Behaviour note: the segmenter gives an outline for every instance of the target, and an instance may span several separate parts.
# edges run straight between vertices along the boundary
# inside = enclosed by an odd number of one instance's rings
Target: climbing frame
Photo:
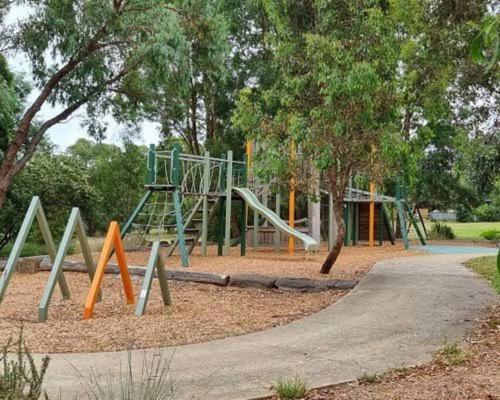
[[[94,306],[97,300],[100,289],[105,272],[106,267],[113,250],[115,250],[119,268],[126,297],[127,304],[134,304],[134,295],[125,254],[122,243],[120,233],[119,226],[116,221],[111,221],[108,231],[98,263],[86,301],[83,316],[84,319],[88,319],[92,316]]]

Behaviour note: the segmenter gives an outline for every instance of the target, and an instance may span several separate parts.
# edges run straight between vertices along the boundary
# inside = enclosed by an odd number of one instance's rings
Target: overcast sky
[[[81,128],[81,123],[85,115],[84,109],[76,112],[64,122],[56,125],[49,129],[47,133],[52,142],[56,144],[60,150],[64,150],[79,138],[89,138],[85,127]],[[20,54],[7,54],[7,58],[10,68],[14,71],[30,81],[31,73],[30,64],[24,55]],[[138,144],[158,143],[159,139],[158,125],[153,123],[143,123],[135,141]],[[121,127],[111,118],[105,118],[109,125],[106,142],[109,143],[120,144],[120,133]],[[29,8],[16,6],[12,8],[7,16],[7,22],[12,23],[26,17],[29,12]],[[45,104],[42,108],[38,115],[39,119],[44,120],[49,118],[62,110],[62,107],[55,107]],[[35,88],[29,97],[29,101],[33,101],[40,92]]]

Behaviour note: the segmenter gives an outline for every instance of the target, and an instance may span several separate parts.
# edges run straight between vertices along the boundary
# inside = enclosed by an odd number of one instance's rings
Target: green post
[[[354,236],[353,243],[354,245],[358,245],[359,243],[359,203],[356,202],[354,206],[355,213],[354,222]]]
[[[132,225],[137,216],[143,208],[153,192],[151,191],[153,190],[148,190],[141,199],[139,203],[121,230],[121,238],[123,239]]]
[[[135,312],[135,316],[142,316],[145,312],[147,302],[150,294],[154,271],[156,270],[160,286],[161,293],[164,305],[166,306],[172,304],[168,283],[167,276],[165,271],[160,249],[160,241],[155,241],[153,244],[142,287],[139,297]]]
[[[343,208],[344,213],[343,214],[344,224],[346,228],[345,230],[344,245],[347,246],[349,245],[349,240],[347,232],[348,222],[348,203],[344,204],[344,210]]]
[[[334,231],[333,233],[334,227],[334,218],[333,201],[333,197],[331,193],[329,191],[328,196],[328,250],[330,251],[333,247]]]
[[[222,256],[223,255],[224,233],[224,203],[225,199],[224,197],[220,197],[219,204],[218,217],[217,234],[218,252],[218,256]]]
[[[245,201],[242,198],[241,202],[240,221],[240,253],[241,257],[246,255],[246,241],[247,223],[248,207]],[[242,183],[243,187],[247,187],[248,181],[248,175],[246,159],[243,163],[242,176]]]
[[[232,184],[233,158],[233,153],[230,149],[227,153],[226,185],[225,189],[226,193],[225,216],[225,236],[223,254],[227,256],[229,254],[231,243],[231,212]]]
[[[175,143],[172,155],[173,161],[172,182],[175,187],[173,195],[175,214],[179,251],[181,258],[182,267],[188,267],[189,262],[184,234],[184,226],[182,214],[182,208],[180,196],[180,171],[181,167],[180,160],[180,145]]]
[[[149,185],[154,184],[156,181],[156,148],[154,144],[150,144],[148,152],[147,162],[148,164],[147,178],[147,182],[145,182]]]
[[[383,210],[382,203],[380,203],[379,208],[378,234],[379,240],[379,245],[382,245],[383,243]]]
[[[408,213],[410,222],[414,227],[417,234],[422,245],[426,245],[426,242],[424,237],[418,225],[410,208],[406,202],[405,201],[404,205]]]
[[[276,228],[275,230],[274,239],[275,245],[275,249],[278,250],[281,248],[281,234],[280,230]],[[277,215],[281,218],[281,194],[277,192],[275,201],[276,201],[275,207],[275,211]]]
[[[202,226],[202,255],[207,257],[207,251],[208,229],[208,193],[210,189],[210,156],[209,152],[205,152],[204,163],[203,186],[203,203]]]
[[[351,203],[347,203],[347,221],[346,226],[347,224],[346,234],[348,245],[352,245],[353,239],[353,204]]]
[[[82,219],[78,208],[73,208],[64,232],[57,254],[53,263],[45,289],[39,307],[39,321],[46,321],[48,313],[48,308],[58,279],[63,273],[63,268],[64,260],[72,239],[74,232],[76,231],[81,247],[90,281],[94,279],[95,268]]]
[[[38,196],[33,197],[9,256],[2,275],[0,278],[0,304],[2,301],[7,287],[14,272],[20,255],[29,233],[31,227],[35,217],[36,216],[41,233],[47,248],[48,254],[52,262],[55,262],[56,251],[53,239],[44,213]],[[57,278],[61,291],[62,295],[64,299],[69,299],[70,296],[67,284],[63,274],[59,274]]]

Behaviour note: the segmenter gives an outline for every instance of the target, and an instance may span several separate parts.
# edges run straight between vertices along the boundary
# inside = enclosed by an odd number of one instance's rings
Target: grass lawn
[[[484,240],[479,234],[487,230],[491,229],[500,230],[500,222],[471,222],[467,223],[455,222],[442,222],[451,227],[456,235],[456,239],[467,239]],[[432,222],[426,222],[426,226],[429,231],[432,226]]]
[[[480,276],[485,279],[489,281],[496,291],[496,292],[500,294],[500,275],[497,270],[496,261],[496,256],[486,256],[473,259],[467,262],[466,266],[476,272]]]

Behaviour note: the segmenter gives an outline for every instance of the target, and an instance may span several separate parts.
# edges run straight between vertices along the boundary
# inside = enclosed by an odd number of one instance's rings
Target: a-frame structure
[[[80,212],[78,207],[73,208],[68,221],[56,256],[45,288],[43,296],[39,305],[39,321],[47,321],[48,308],[58,279],[63,272],[64,260],[73,236],[75,232],[80,243],[83,256],[91,283],[94,277],[95,268],[87,238]]]
[[[94,306],[97,300],[107,264],[113,251],[115,251],[127,301],[127,304],[134,304],[134,295],[125,254],[121,239],[119,226],[116,221],[112,221],[110,224],[98,263],[86,301],[83,316],[84,319],[88,319],[92,316]]]
[[[171,299],[168,282],[160,249],[160,241],[153,242],[153,244],[142,287],[139,297],[135,312],[136,316],[141,316],[144,314],[151,289],[152,282],[154,275],[154,271],[156,270],[164,305],[167,306],[172,304]]]
[[[15,270],[20,255],[36,216],[36,218],[44,241],[47,247],[48,254],[53,264],[56,258],[56,249],[39,197],[35,196],[32,199],[11,252],[0,280],[0,302],[2,301],[11,278]],[[61,290],[64,299],[69,299],[70,295],[68,287],[62,269],[55,276]]]

